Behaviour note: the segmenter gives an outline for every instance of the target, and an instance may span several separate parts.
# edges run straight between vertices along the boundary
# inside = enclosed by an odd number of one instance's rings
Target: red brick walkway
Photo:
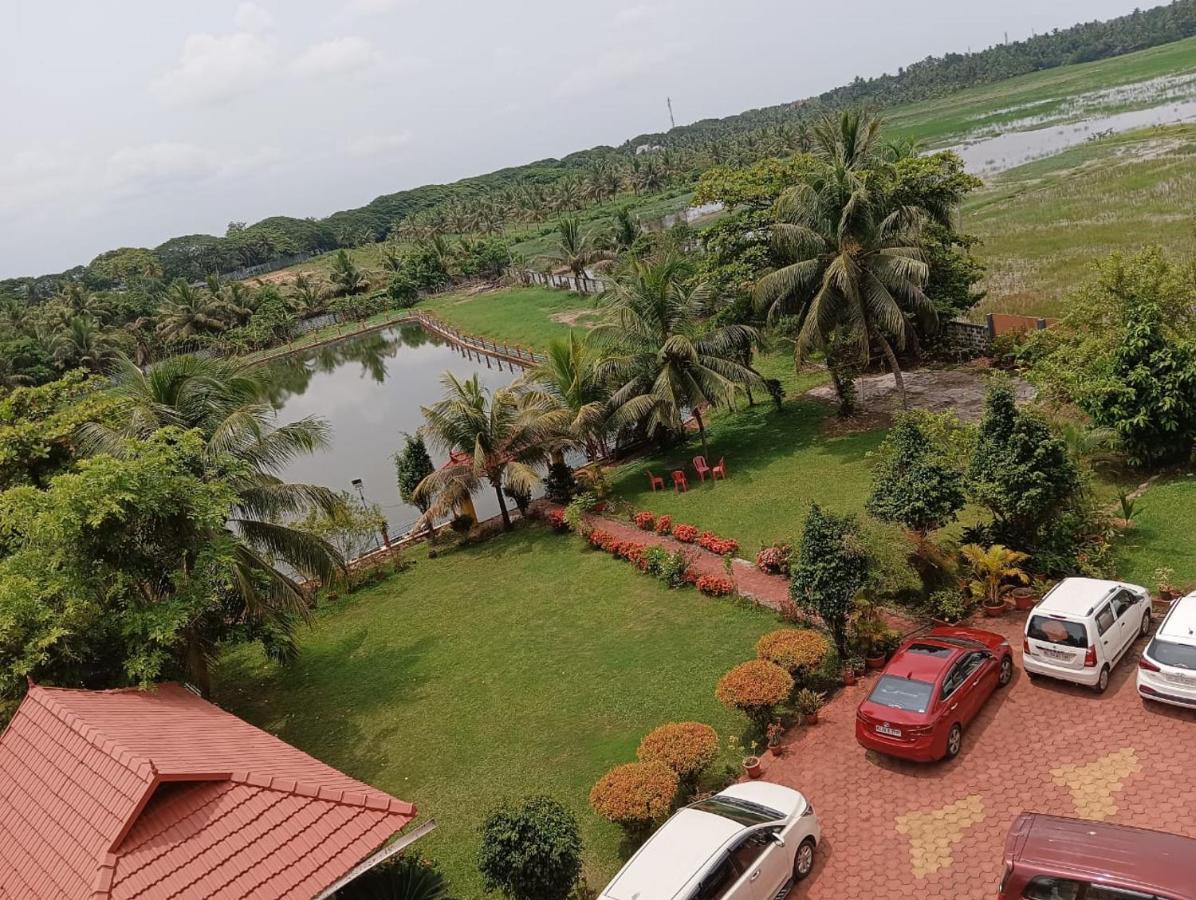
[[[949,900],[993,898],[1001,874],[1004,837],[1015,816],[1023,810],[1112,821],[1196,836],[1196,713],[1141,703],[1133,683],[1137,659],[1145,642],[1140,640],[1116,669],[1106,695],[1048,680],[1031,683],[1020,668],[1023,614],[1012,615],[981,625],[1008,635],[1020,665],[1011,685],[993,696],[965,734],[963,753],[952,762],[927,765],[903,763],[865,752],[854,739],[854,708],[873,685],[874,676],[841,691],[824,710],[817,726],[791,730],[784,757],[767,760],[764,778],[794,787],[809,796],[821,819],[825,837],[813,874],[792,896],[817,900],[866,900],[884,895]]]

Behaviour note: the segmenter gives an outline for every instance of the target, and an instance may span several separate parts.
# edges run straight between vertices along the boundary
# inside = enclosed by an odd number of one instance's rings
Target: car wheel
[[[813,868],[814,862],[815,843],[813,838],[807,838],[799,845],[794,861],[794,881],[800,881],[807,877]]]
[[[1003,687],[1009,684],[1013,676],[1013,663],[1011,657],[1007,656],[1002,660],[1000,665],[998,685]]]
[[[960,751],[962,746],[962,727],[959,723],[955,723],[952,727],[948,735],[946,749],[945,759],[952,759],[956,757]]]
[[[1143,613],[1140,626],[1140,636],[1147,636],[1149,632],[1151,624],[1151,614],[1149,609]]]
[[[1097,683],[1094,686],[1095,693],[1102,694],[1108,689],[1110,671],[1107,665],[1101,668]]]

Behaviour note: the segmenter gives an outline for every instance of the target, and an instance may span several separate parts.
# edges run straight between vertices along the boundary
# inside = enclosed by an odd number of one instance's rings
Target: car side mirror
[[[783,848],[786,846],[785,840],[784,840],[779,832],[772,832],[771,837],[774,842],[778,847]]]

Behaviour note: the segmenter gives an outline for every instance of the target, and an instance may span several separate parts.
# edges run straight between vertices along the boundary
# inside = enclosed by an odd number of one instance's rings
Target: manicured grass
[[[421,302],[416,309],[431,313],[469,334],[528,347],[541,349],[554,339],[567,336],[572,327],[583,328],[596,322],[597,314],[593,299],[570,292],[534,286],[501,289],[473,294],[462,292],[433,296]]]
[[[834,413],[829,406],[800,397],[803,392],[824,379],[820,373],[793,375],[791,361],[784,353],[762,357],[760,367],[769,376],[782,377],[788,397],[779,411],[763,396],[749,409],[741,399],[736,414],[713,413],[708,424],[709,465],[726,456],[729,479],[699,483],[691,458],[703,451],[695,434],[684,446],[624,465],[611,479],[617,495],[638,508],[672,516],[674,521],[694,524],[740,541],[740,555],[751,558],[761,544],[782,540],[796,543],[811,500],[840,512],[860,512],[870,487],[871,453],[883,439],[883,430],[833,437],[823,433],[823,421]],[[690,482],[690,491],[677,495],[671,488],[670,470],[684,467]],[[666,479],[666,491],[651,492],[646,471]]]
[[[1101,140],[1007,172],[969,199],[963,211],[963,228],[984,241],[974,252],[988,267],[986,286],[989,294],[975,314],[993,311],[1056,316],[1064,311],[1067,292],[1093,274],[1093,263],[1114,251],[1131,252],[1157,242],[1181,258],[1196,251],[1196,234],[1192,229],[1191,197],[1196,193],[1196,125],[1150,129]]]
[[[1137,503],[1133,526],[1123,534],[1118,553],[1118,573],[1120,578],[1155,589],[1156,585],[1155,570],[1167,566],[1175,571],[1175,584],[1188,590],[1196,586],[1196,472],[1153,484]]]
[[[894,108],[885,112],[886,118],[901,132],[930,144],[943,143],[980,128],[997,126],[1032,116],[1043,117],[1043,125],[1068,118],[1068,102],[1079,95],[1169,75],[1179,75],[1196,71],[1196,37],[1097,62],[1054,68],[954,93],[942,98]],[[1109,98],[1110,110],[1152,106],[1158,100],[1151,93],[1133,99]]]
[[[482,896],[475,865],[480,822],[500,798],[545,793],[568,805],[581,821],[590,885],[600,888],[620,864],[620,831],[597,818],[587,805],[592,783],[611,766],[634,759],[636,746],[645,733],[663,722],[695,719],[710,723],[724,736],[741,732],[744,720],[722,708],[712,696],[719,677],[733,665],[753,656],[755,639],[778,624],[774,614],[742,602],[705,598],[692,590],[671,591],[622,562],[582,547],[578,539],[533,527],[433,560],[414,550],[415,567],[320,611],[311,629],[301,630],[301,656],[287,668],[267,662],[260,652],[243,646],[226,653],[215,672],[218,702],[322,760],[419,806],[422,816],[435,818],[440,826],[418,849],[443,863],[458,898]]]

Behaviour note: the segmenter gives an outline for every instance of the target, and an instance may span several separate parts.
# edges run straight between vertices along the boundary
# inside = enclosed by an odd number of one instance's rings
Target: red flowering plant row
[[[584,536],[591,546],[632,563],[641,571],[661,577],[675,587],[685,584],[695,586],[701,592],[710,596],[726,596],[735,593],[736,586],[732,578],[722,575],[700,575],[688,566],[688,562],[681,553],[670,555],[658,546],[619,538],[609,532],[595,528]]]
[[[672,517],[666,514],[658,516],[650,511],[640,511],[633,514],[632,520],[636,527],[644,531],[655,531],[657,535],[668,536],[672,531]]]
[[[710,596],[726,596],[735,592],[735,583],[729,576],[705,574],[698,577],[696,581],[696,586],[699,591]]]
[[[672,532],[673,537],[683,543],[694,543],[697,539],[699,532],[698,527],[688,524],[678,524],[673,527]]]
[[[697,538],[698,545],[718,555],[722,556],[735,553],[739,547],[738,542],[732,539],[722,538],[710,531],[704,531]]]

